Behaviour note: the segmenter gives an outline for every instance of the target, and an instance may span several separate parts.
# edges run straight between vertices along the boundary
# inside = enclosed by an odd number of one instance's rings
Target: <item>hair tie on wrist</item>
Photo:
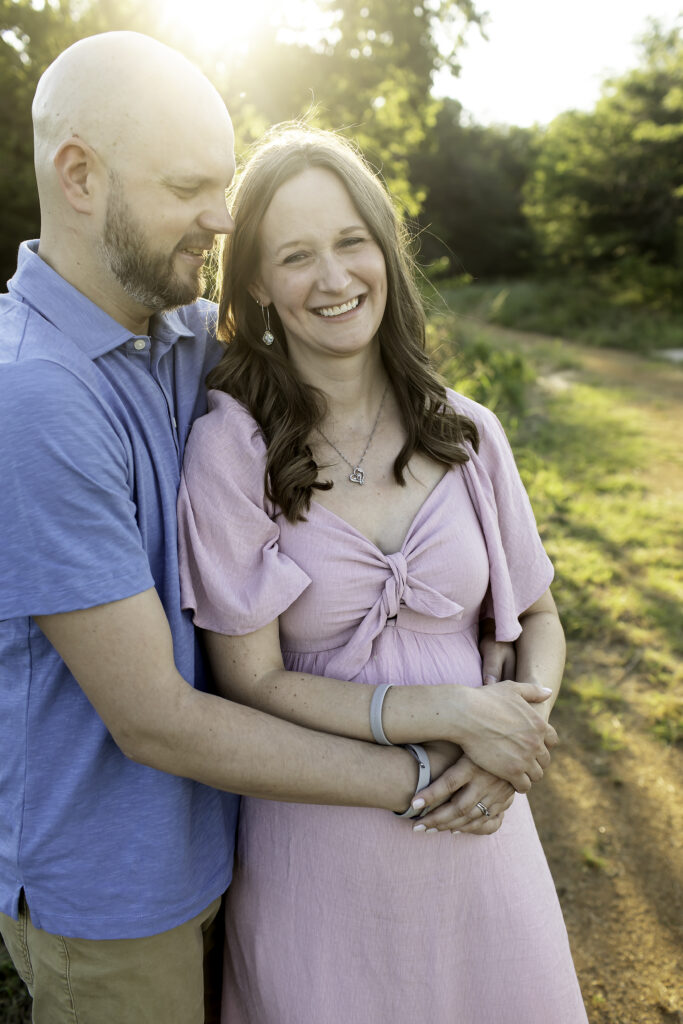
[[[431,778],[431,768],[428,756],[426,752],[422,746],[415,744],[403,744],[404,748],[410,751],[416,759],[418,764],[418,779],[416,789],[412,799],[422,790],[430,784]],[[423,808],[413,809],[411,799],[411,803],[405,812],[394,812],[396,816],[404,818],[412,818],[423,814]]]
[[[370,707],[370,726],[373,738],[376,743],[383,745],[394,745],[387,738],[384,732],[382,722],[382,710],[385,697],[392,684],[383,684],[376,687],[372,696]]]

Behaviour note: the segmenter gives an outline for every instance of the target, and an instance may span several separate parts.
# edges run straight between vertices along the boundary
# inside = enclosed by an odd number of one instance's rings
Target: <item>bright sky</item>
[[[599,97],[601,84],[606,77],[628,71],[638,64],[638,52],[633,40],[646,30],[648,16],[659,18],[667,29],[675,26],[677,17],[683,17],[683,0],[478,0],[477,9],[491,13],[487,29],[488,42],[484,41],[477,30],[470,30],[468,44],[459,55],[463,70],[458,80],[446,75],[437,79],[435,93],[456,97],[479,124],[505,123],[529,126],[536,122],[544,124],[566,109],[591,109]]]

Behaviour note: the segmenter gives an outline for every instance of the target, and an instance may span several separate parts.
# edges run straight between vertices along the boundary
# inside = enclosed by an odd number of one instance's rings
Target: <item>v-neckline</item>
[[[402,553],[414,529],[416,523],[422,514],[425,508],[444,482],[457,467],[450,466],[425,497],[412,519],[408,527],[402,543],[399,548],[392,552],[385,552],[373,541],[347,520],[315,499],[311,499],[311,504],[336,520],[348,530],[360,538],[377,552],[385,559],[397,554]]]

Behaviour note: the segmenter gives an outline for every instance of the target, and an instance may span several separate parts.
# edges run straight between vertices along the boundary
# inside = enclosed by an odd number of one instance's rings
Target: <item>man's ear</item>
[[[80,213],[89,214],[93,212],[93,188],[95,172],[99,162],[94,150],[79,138],[75,136],[60,144],[53,161],[63,193],[73,209]]]

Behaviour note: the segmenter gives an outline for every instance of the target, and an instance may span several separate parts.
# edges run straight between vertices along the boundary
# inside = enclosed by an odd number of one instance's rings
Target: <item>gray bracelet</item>
[[[370,707],[370,726],[373,738],[376,743],[384,745],[393,745],[387,738],[384,732],[382,724],[382,710],[385,697],[392,684],[383,684],[376,687],[372,696]]]
[[[417,761],[419,770],[417,786],[413,798],[422,790],[430,784],[431,778],[431,768],[428,756],[426,752],[422,746],[415,744],[404,744],[404,748],[408,750],[413,754]],[[394,812],[398,817],[409,818],[416,817],[425,812],[421,809],[414,809],[411,803],[405,812]]]

